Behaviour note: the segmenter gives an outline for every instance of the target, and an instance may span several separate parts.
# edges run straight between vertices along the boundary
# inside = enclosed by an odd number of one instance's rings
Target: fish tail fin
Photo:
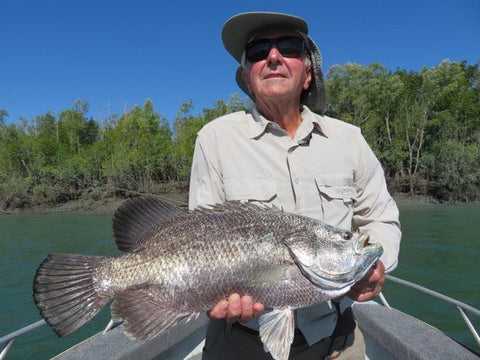
[[[68,254],[49,254],[37,270],[34,280],[33,289],[34,302],[39,309],[42,316],[55,332],[60,337],[70,334],[82,326],[97,314],[110,300],[109,296],[99,294],[96,290],[94,284],[94,278],[95,270],[105,258],[101,256],[92,256]]]

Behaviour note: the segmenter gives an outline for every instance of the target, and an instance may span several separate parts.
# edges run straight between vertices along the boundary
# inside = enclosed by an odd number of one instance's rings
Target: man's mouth
[[[266,75],[265,74],[264,79],[277,78],[285,78],[285,76],[279,73],[271,73]]]

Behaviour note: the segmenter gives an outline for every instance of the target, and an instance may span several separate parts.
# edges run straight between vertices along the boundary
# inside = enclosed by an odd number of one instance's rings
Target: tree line
[[[24,207],[41,204],[55,204],[70,200],[87,199],[97,200],[102,197],[136,192],[153,194],[171,190],[168,185],[187,184],[189,176],[196,134],[201,127],[213,119],[228,113],[245,109],[250,106],[249,101],[234,93],[228,101],[219,100],[210,108],[203,109],[200,114],[194,115],[192,101],[183,102],[170,128],[168,120],[155,110],[152,101],[146,100],[142,106],[136,106],[120,115],[114,115],[100,121],[88,116],[89,104],[83,100],[76,100],[72,107],[55,114],[49,112],[11,124],[6,124],[7,110],[0,110],[0,207],[4,209]],[[403,70],[391,71],[378,63],[365,66],[351,63],[333,66],[325,73],[328,104],[327,115],[344,120],[360,127],[370,145],[384,167],[390,191],[432,196],[439,199],[467,201],[480,199],[480,80],[479,63],[473,65],[445,60],[439,65],[416,72]]]

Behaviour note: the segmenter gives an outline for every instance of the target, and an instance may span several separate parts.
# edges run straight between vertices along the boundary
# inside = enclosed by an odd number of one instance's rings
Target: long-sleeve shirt
[[[401,234],[397,207],[387,190],[383,171],[379,162],[361,134],[359,128],[336,119],[314,113],[303,105],[301,124],[293,138],[277,124],[267,119],[254,107],[249,111],[232,113],[214,120],[200,130],[196,142],[190,182],[189,208],[236,200],[272,204],[287,211],[318,219],[335,226],[349,230],[357,230],[369,235],[371,243],[380,242],[385,250],[381,258],[387,271],[392,271],[397,265]],[[336,324],[337,314],[328,302],[298,310],[296,315],[297,325],[311,345],[331,334]],[[352,301],[346,298],[340,304],[341,311],[351,305]],[[258,322],[254,318],[247,326],[258,329]]]

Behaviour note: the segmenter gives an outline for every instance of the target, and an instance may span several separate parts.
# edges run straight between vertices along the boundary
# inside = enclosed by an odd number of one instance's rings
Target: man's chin
[[[279,100],[289,98],[291,99],[296,97],[292,97],[292,93],[293,93],[291,89],[284,86],[272,86],[267,89],[265,89],[258,93],[257,98],[262,98],[270,100]]]

